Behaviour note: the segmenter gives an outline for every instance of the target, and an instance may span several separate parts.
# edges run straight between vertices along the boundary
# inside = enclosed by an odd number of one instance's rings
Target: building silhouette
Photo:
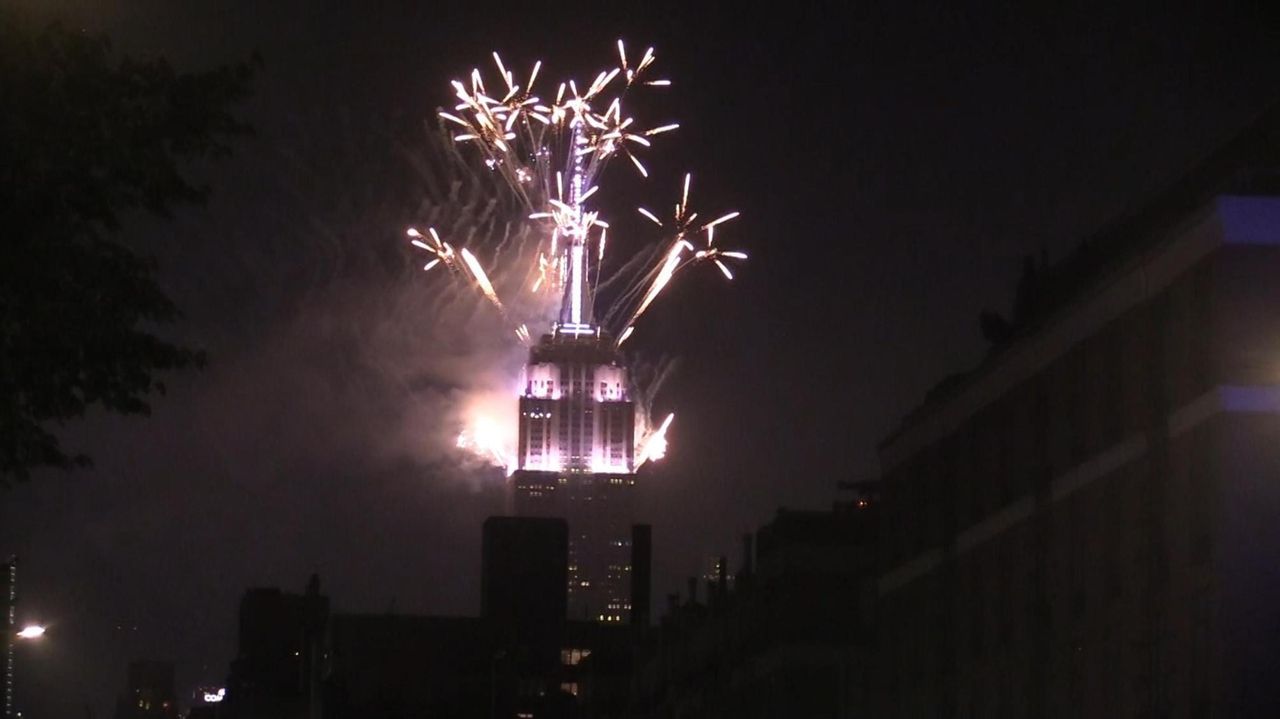
[[[621,717],[628,702],[634,645],[643,626],[567,620],[568,529],[564,519],[529,517],[494,517],[483,523],[482,594],[480,617],[450,617],[332,612],[315,576],[303,595],[272,589],[250,589],[241,601],[239,650],[232,664],[226,699],[217,706],[217,715],[229,719],[309,717],[349,719],[433,716],[466,717]],[[634,550],[627,563],[646,573],[632,584],[646,593],[637,616],[647,617],[648,569],[651,565],[649,527],[632,527],[626,544]]]
[[[16,557],[10,557],[8,561],[0,565],[0,629],[4,632],[0,643],[0,715],[7,719],[14,714],[15,649],[16,633],[17,565]]]
[[[1028,262],[1011,320],[984,320],[993,351],[977,370],[947,380],[880,445],[884,492],[878,594],[880,717],[1089,716],[1280,716],[1280,571],[1280,528],[1280,264],[1280,182],[1257,166],[1276,163],[1276,118],[1267,118],[1152,203],[1123,218],[1056,266]]]
[[[179,716],[174,685],[174,663],[165,661],[141,660],[132,662],[128,666],[125,692],[117,699],[115,719],[175,719]]]
[[[562,518],[490,517],[484,522],[482,534],[481,604],[480,615],[513,641],[548,647],[551,659],[559,657],[558,638],[563,631],[566,612],[568,548],[567,524]]]
[[[315,681],[320,675],[325,653],[323,642],[330,611],[328,598],[320,593],[319,578],[313,574],[302,594],[287,593],[275,588],[255,588],[246,592],[240,603],[238,625],[238,650],[230,668],[226,697],[219,707],[228,716],[238,719],[289,719],[313,716],[320,705],[319,686]]]
[[[853,502],[839,504],[829,511],[779,510],[774,520],[745,538],[742,566],[731,585],[724,557],[714,561],[716,576],[699,581],[691,576],[685,600],[670,595],[667,614],[641,644],[633,684],[629,716],[662,719],[680,717],[865,717],[871,689],[868,684],[874,647],[875,549],[876,517],[870,493]]]

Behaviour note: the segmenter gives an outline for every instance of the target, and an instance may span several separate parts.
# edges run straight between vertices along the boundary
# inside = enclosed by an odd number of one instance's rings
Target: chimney
[[[698,577],[687,577],[688,593],[688,603],[692,605],[697,603],[698,591]]]

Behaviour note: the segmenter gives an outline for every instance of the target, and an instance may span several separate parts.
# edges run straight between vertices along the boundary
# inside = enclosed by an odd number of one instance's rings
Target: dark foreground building
[[[566,579],[568,555],[568,529],[562,519],[492,517],[485,521],[482,534],[481,609],[480,617],[449,617],[335,614],[329,623],[326,640],[328,658],[322,678],[327,717],[381,717],[438,716],[461,717],[565,716],[575,697],[560,693],[560,655],[565,633]]]
[[[671,610],[643,645],[635,676],[632,716],[671,719],[690,717],[761,717],[829,718],[866,716],[869,668],[874,635],[871,620],[875,592],[874,511],[867,496],[826,511],[779,511],[775,519],[754,535],[755,556],[753,565],[751,536],[746,537],[743,567],[730,592],[723,559],[718,562],[719,576],[706,584],[705,599],[699,602],[697,580],[693,578],[684,604],[671,597]]]
[[[323,637],[329,614],[329,599],[320,593],[319,578],[313,574],[303,594],[287,593],[275,588],[257,588],[249,590],[242,598],[239,613],[238,652],[231,666],[226,699],[220,708],[228,716],[238,719],[300,719],[313,716],[319,705],[318,685],[312,679],[318,676],[324,658]]]
[[[569,554],[568,529],[565,520],[547,518],[491,517],[485,521],[482,532],[481,617],[495,625],[495,629],[514,643],[544,648],[550,662],[559,657],[558,638],[563,634],[566,612],[567,567]]]
[[[991,333],[998,346],[978,370],[945,382],[880,448],[884,488],[879,614],[882,705],[876,715],[889,717],[1280,716],[1280,440],[1280,200],[1274,175],[1243,170],[1277,144],[1261,126],[1153,204],[1118,223],[1057,267],[1028,268],[1012,323]]]
[[[480,617],[449,617],[331,613],[314,576],[305,594],[291,594],[275,589],[254,589],[245,594],[240,611],[240,647],[219,715],[231,719],[340,719],[444,717],[459,719],[488,717],[553,719],[622,717],[629,695],[633,650],[641,626],[567,621],[568,524],[561,518],[501,517],[486,521],[483,532],[482,609]],[[647,592],[635,616],[648,617],[649,527],[633,527],[629,563],[644,570],[633,584]]]
[[[174,663],[164,661],[134,661],[128,665],[126,690],[117,700],[115,719],[177,719],[178,710],[174,686]]]

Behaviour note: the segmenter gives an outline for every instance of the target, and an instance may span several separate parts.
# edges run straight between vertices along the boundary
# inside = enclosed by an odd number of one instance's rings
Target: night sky
[[[722,237],[752,254],[731,284],[712,271],[689,274],[655,305],[630,344],[645,362],[674,361],[676,371],[657,400],[658,412],[677,411],[668,459],[646,470],[642,517],[654,524],[657,604],[715,553],[737,558],[740,535],[767,521],[778,507],[823,507],[836,497],[835,482],[876,476],[875,444],[945,375],[977,363],[985,351],[976,320],[981,308],[1007,309],[1024,254],[1060,257],[1083,237],[1173,180],[1279,96],[1280,44],[1272,18],[1220,9],[1154,15],[1105,3],[1069,16],[1029,15],[1010,8],[908,7],[857,12],[786,2],[767,12],[629,3],[626,11],[551,12],[532,2],[503,15],[490,3],[378,2],[376,14],[345,3],[125,0],[23,0],[36,16],[110,35],[121,53],[165,56],[184,70],[262,55],[254,99],[239,112],[256,130],[230,160],[192,170],[213,187],[212,201],[169,222],[139,218],[127,227],[127,242],[159,258],[161,280],[187,316],[172,332],[211,354],[207,370],[177,377],[148,420],[95,415],[65,428],[65,444],[94,456],[93,470],[39,475],[0,498],[0,552],[20,554],[21,618],[49,622],[49,637],[19,654],[19,699],[28,716],[107,715],[130,658],[173,659],[184,696],[196,683],[221,684],[234,651],[237,599],[251,585],[299,589],[317,571],[339,611],[476,614],[482,518],[502,511],[500,481],[443,448],[458,427],[449,411],[472,387],[476,355],[519,360],[490,315],[418,269],[402,230],[420,218],[427,184],[412,162],[425,142],[422,124],[451,99],[448,84],[499,51],[521,73],[540,57],[547,77],[588,77],[614,60],[618,36],[637,52],[650,43],[675,87],[632,105],[649,124],[682,123],[646,156],[652,179],[635,183],[626,164],[612,167],[619,243],[637,243],[647,230],[629,207],[670,205],[683,172],[693,170],[696,206],[744,212]]]

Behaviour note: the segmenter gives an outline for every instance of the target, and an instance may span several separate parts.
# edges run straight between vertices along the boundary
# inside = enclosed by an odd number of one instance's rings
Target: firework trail
[[[739,216],[739,212],[730,212],[700,227],[694,225],[699,213],[691,211],[689,200],[692,178],[691,174],[685,174],[680,201],[676,204],[673,217],[666,225],[652,212],[642,207],[637,208],[639,213],[658,226],[667,228],[672,234],[661,262],[639,277],[613,306],[606,318],[606,323],[613,321],[620,312],[627,312],[627,317],[617,341],[620,346],[634,331],[635,323],[667,286],[679,270],[704,262],[713,262],[726,278],[732,280],[734,276],[724,260],[746,260],[748,255],[738,250],[725,251],[716,246],[714,232],[716,227]],[[705,246],[697,250],[688,238],[699,234],[705,234]],[[641,299],[635,304],[635,299],[643,291]]]

